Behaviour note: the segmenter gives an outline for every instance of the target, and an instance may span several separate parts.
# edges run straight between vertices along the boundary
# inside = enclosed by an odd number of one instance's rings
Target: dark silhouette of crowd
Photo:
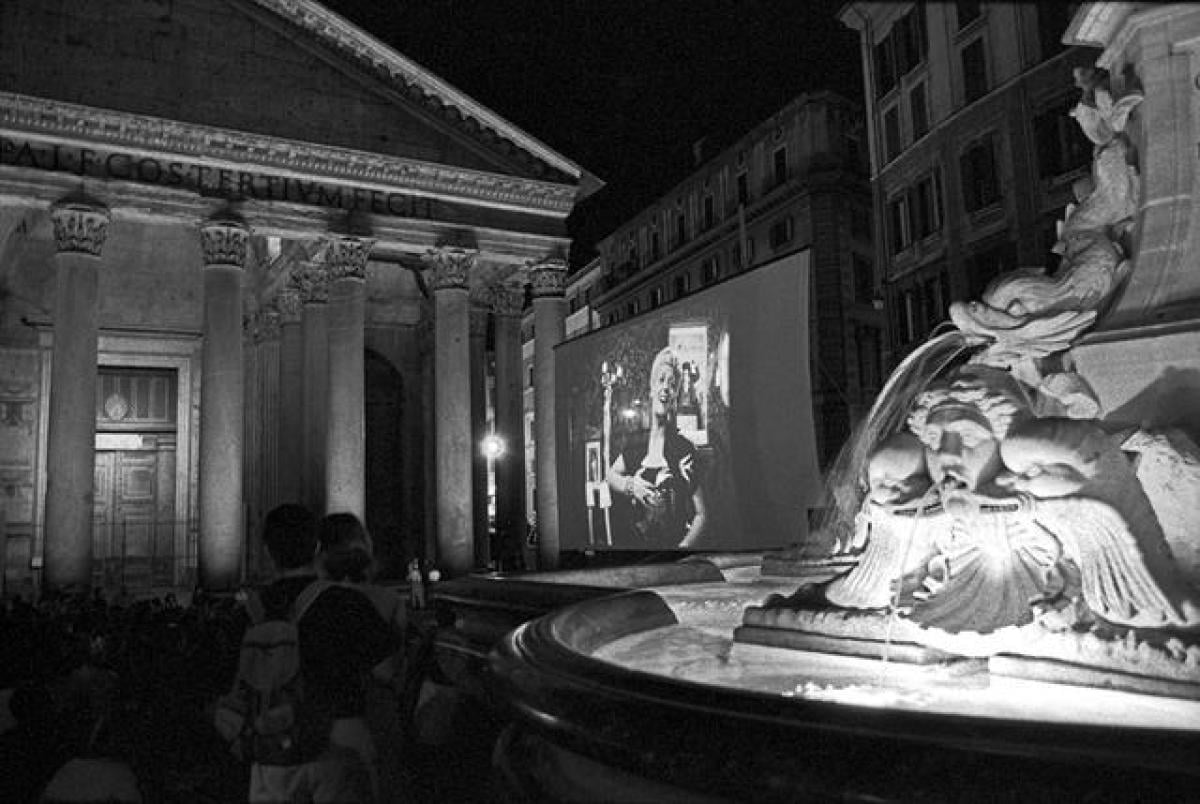
[[[173,594],[134,601],[124,593],[108,600],[103,593],[50,597],[34,603],[16,596],[0,610],[0,690],[8,691],[9,728],[0,736],[0,802],[39,801],[54,773],[73,760],[110,761],[112,767],[125,767],[147,801],[233,801],[245,795],[244,768],[232,758],[214,733],[207,707],[229,685],[245,620],[233,596],[214,597],[197,590],[183,606]],[[101,783],[94,763],[88,779],[93,786]]]

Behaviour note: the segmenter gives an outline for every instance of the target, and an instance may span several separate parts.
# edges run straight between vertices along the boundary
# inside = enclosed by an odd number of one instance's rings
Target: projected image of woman
[[[693,443],[678,432],[676,422],[682,379],[679,359],[669,347],[656,354],[651,368],[649,395],[652,414],[649,433],[630,439],[608,469],[606,480],[614,495],[627,500],[632,507],[631,524],[633,546],[651,548],[691,548],[697,545],[703,534],[706,522],[705,502],[696,467],[696,449]]]

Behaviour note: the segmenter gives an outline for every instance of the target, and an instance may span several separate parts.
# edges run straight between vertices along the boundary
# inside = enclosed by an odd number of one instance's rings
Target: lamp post
[[[486,477],[487,501],[486,505],[487,515],[487,530],[489,542],[489,549],[488,554],[493,557],[493,563],[498,565],[498,559],[503,553],[501,546],[494,543],[496,526],[496,461],[502,458],[506,453],[507,445],[504,438],[493,432],[485,436],[481,442],[481,450],[487,462]]]

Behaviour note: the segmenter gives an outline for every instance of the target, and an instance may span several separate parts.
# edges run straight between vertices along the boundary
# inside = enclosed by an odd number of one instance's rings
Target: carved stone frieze
[[[374,239],[353,237],[333,237],[329,241],[326,257],[330,281],[346,278],[364,280],[366,276],[366,267],[373,247],[376,241]]]
[[[274,166],[290,174],[297,173],[386,190],[421,194],[434,193],[449,200],[507,205],[565,214],[574,206],[576,186],[547,180],[521,178],[337,147],[298,141],[109,110],[0,91],[0,129],[48,133],[84,144],[103,143],[149,154],[167,153],[213,160],[234,160],[268,169]]]
[[[560,259],[552,258],[530,266],[529,273],[533,298],[556,297],[564,296],[566,281],[566,262]]]
[[[244,267],[248,251],[250,231],[244,222],[232,215],[203,221],[200,228],[201,242],[205,266],[232,266],[240,268]]]
[[[464,290],[468,287],[469,275],[475,264],[478,255],[478,251],[456,247],[443,247],[429,250],[423,258],[432,271],[431,289],[435,291],[455,288]]]
[[[61,253],[80,253],[100,257],[104,245],[111,216],[106,206],[97,201],[79,196],[64,199],[52,206],[51,212],[57,251]]]

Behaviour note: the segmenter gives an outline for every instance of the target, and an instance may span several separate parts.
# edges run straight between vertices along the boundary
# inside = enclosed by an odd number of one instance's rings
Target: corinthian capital
[[[330,238],[326,257],[330,281],[346,278],[365,280],[366,268],[375,239],[344,236]]]
[[[427,251],[423,259],[432,271],[432,287],[434,291],[453,288],[464,289],[468,288],[468,278],[477,258],[478,251],[456,247],[442,247]]]
[[[248,249],[250,231],[244,222],[230,213],[204,221],[201,225],[200,232],[205,266],[231,266],[240,268],[244,267]]]
[[[553,258],[529,266],[529,273],[533,298],[562,297],[565,291],[566,263],[563,259]]]
[[[329,270],[324,263],[312,261],[305,261],[298,264],[292,275],[292,281],[299,292],[303,304],[322,304],[328,302],[329,276]]]
[[[525,295],[524,287],[514,284],[504,283],[493,285],[491,289],[491,304],[493,312],[497,315],[513,317],[520,316],[524,309]]]
[[[299,321],[301,315],[303,302],[300,289],[293,283],[293,279],[289,278],[288,282],[279,291],[275,301],[275,305],[279,311],[282,323],[295,323]]]
[[[108,208],[100,202],[80,194],[64,198],[51,207],[51,215],[57,249],[58,253],[79,253],[99,257],[106,239],[108,225],[111,218]]]

